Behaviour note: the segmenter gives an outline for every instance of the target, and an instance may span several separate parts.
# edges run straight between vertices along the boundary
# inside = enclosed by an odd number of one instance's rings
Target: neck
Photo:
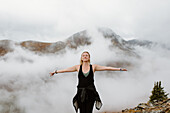
[[[81,65],[85,66],[89,66],[91,64],[88,62],[83,62],[83,64]]]

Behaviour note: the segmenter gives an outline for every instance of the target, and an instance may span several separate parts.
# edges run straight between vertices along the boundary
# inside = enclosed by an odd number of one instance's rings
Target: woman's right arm
[[[68,72],[74,72],[78,70],[78,66],[80,65],[76,65],[72,67],[71,67],[61,70],[57,70],[53,72],[50,72],[50,76],[53,76],[54,74]]]

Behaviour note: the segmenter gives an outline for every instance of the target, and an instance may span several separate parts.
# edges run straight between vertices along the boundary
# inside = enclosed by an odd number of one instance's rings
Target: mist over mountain
[[[123,109],[135,106],[140,103],[148,101],[153,85],[154,81],[162,81],[164,87],[166,92],[170,92],[170,85],[169,78],[170,70],[169,72],[170,62],[169,60],[170,56],[170,50],[167,45],[160,44],[146,40],[139,40],[135,39],[131,40],[125,40],[109,28],[100,28],[93,30],[84,30],[74,34],[67,38],[66,40],[53,43],[33,41],[29,41],[17,42],[9,40],[1,40],[0,43],[0,112],[5,113],[52,113],[56,112],[65,113],[74,113],[74,109],[72,105],[72,98],[76,92],[77,80],[77,73],[67,73],[55,75],[51,79],[48,74],[56,69],[62,69],[79,64],[81,53],[86,50],[90,52],[91,56],[91,63],[116,67],[128,68],[128,72],[118,72],[104,71],[95,73],[95,84],[103,102],[103,106],[101,112],[121,111]],[[94,109],[95,113],[99,111]]]
[[[15,50],[15,47],[13,46],[21,46],[21,48],[32,51],[32,52],[45,54],[46,53],[58,53],[61,51],[65,51],[66,48],[73,49],[77,49],[80,47],[91,45],[93,43],[92,38],[88,33],[87,29],[79,32],[74,34],[63,41],[60,41],[53,43],[44,42],[32,41],[15,42],[10,40],[0,40],[0,56],[2,56],[6,54]],[[158,45],[157,43],[152,42],[148,40],[139,40],[135,39],[126,41],[127,40],[125,40],[108,28],[98,28],[97,32],[98,31],[107,41],[109,39],[111,43],[111,45],[107,45],[111,48],[116,48],[128,54],[134,55],[134,56],[138,54],[136,53],[135,52],[135,46],[140,46],[148,48]]]
[[[18,49],[18,47],[24,51],[29,51],[33,53],[34,54],[40,55],[53,54],[59,54],[66,53],[67,50],[79,50],[79,48],[86,48],[86,46],[89,46],[96,42],[94,42],[94,36],[93,38],[90,34],[91,33],[87,31],[89,30],[84,30],[74,34],[63,41],[59,41],[54,43],[42,42],[34,41],[30,41],[16,42],[9,40],[1,40],[0,43],[0,56],[3,56],[11,52],[14,52],[17,47]],[[136,52],[135,47],[137,46],[146,47],[151,47],[156,43],[154,43],[150,41],[130,40],[127,41],[122,38],[111,30],[112,29],[106,28],[99,28],[94,32],[96,32],[100,35],[99,37],[102,37],[103,37],[103,40],[105,40],[109,42],[109,44],[107,44],[108,49],[112,51],[114,51],[115,48],[116,50],[115,54],[122,54],[134,57],[140,57],[140,55]],[[122,65],[120,61],[115,64],[114,65],[119,66]],[[127,65],[128,65],[132,64],[129,62],[124,63]],[[98,46],[102,47],[103,46],[102,42],[100,45],[97,45],[98,48]],[[108,65],[113,65],[113,64],[112,63],[108,63]],[[22,61],[24,61],[24,58],[22,58]],[[98,38],[97,35],[95,38]]]

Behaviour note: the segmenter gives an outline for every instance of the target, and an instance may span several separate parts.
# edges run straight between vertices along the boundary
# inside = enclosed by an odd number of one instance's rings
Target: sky
[[[79,60],[82,52],[85,50],[89,51],[91,55],[91,64],[106,65],[117,62],[126,62],[132,65],[122,65],[121,68],[126,68],[128,72],[111,72],[105,71],[99,72],[95,72],[95,85],[103,103],[103,105],[100,111],[98,111],[94,108],[94,113],[109,111],[120,111],[127,108],[133,108],[140,103],[146,103],[149,99],[155,81],[162,81],[165,92],[170,93],[170,86],[169,77],[170,73],[169,69],[170,65],[170,51],[157,45],[152,47],[149,49],[144,47],[136,46],[132,51],[136,52],[141,57],[136,57],[132,55],[126,55],[116,48],[111,48],[111,39],[104,38],[100,33],[96,31],[96,28],[101,27],[106,27],[110,28],[124,39],[144,39],[170,44],[169,21],[170,1],[166,0],[163,1],[159,0],[125,0],[75,0],[0,0],[0,40],[7,39],[17,41],[34,40],[48,42],[53,42],[67,39],[67,38],[75,33],[86,29],[90,31],[88,35],[92,36],[92,45],[78,47],[76,50],[66,48],[64,53],[56,54],[47,54],[39,55],[18,46],[13,43],[10,44],[14,51],[0,57],[0,112],[19,113],[71,113],[75,112],[71,102],[76,93],[76,87],[78,82],[77,73],[64,73],[49,77],[49,73],[57,69],[59,70],[79,64]]]
[[[48,42],[52,42],[61,41],[80,31],[88,29],[88,30],[96,28],[103,27],[111,28],[114,32],[120,36],[125,39],[134,39],[148,40],[170,44],[170,31],[169,33],[170,26],[169,22],[170,18],[170,1],[168,0],[125,0],[76,0],[15,0],[0,0],[0,40],[7,39],[17,41],[34,40]]]

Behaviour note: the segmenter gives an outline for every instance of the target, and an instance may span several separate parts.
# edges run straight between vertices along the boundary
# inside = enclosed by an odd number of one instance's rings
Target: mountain
[[[30,41],[16,42],[9,40],[0,40],[0,56],[4,56],[6,54],[15,50],[15,47],[13,46],[19,46],[23,48],[24,49],[40,54],[57,53],[63,51],[65,51],[66,48],[73,49],[77,49],[81,46],[90,45],[94,42],[91,41],[92,37],[88,35],[88,31],[86,30],[84,30],[74,34],[63,41],[60,41],[53,43],[33,41]],[[99,27],[98,32],[102,34],[104,38],[109,39],[110,39],[112,45],[109,45],[110,48],[116,48],[128,55],[134,56],[138,56],[138,55],[135,51],[135,46],[151,47],[152,45],[157,44],[150,41],[133,40],[131,40],[127,41],[122,38],[111,30],[112,29],[106,28],[100,28]]]

